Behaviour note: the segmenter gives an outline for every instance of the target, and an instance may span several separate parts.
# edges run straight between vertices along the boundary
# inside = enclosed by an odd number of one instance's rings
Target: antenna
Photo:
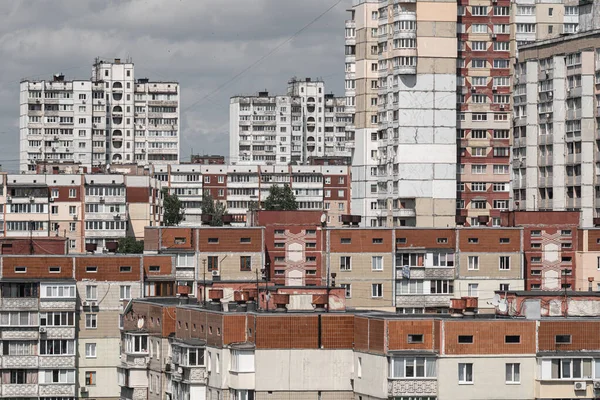
[[[498,306],[498,310],[503,313],[507,311],[508,307],[508,305],[506,299],[501,299],[499,302]]]
[[[495,294],[491,302],[492,305],[496,307],[499,306],[501,300],[499,295],[497,294]]]

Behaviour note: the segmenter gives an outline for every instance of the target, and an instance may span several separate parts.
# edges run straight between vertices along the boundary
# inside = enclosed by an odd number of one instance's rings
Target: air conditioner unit
[[[35,101],[37,102],[35,103],[40,104],[41,101],[39,99]]]
[[[10,202],[8,203],[12,202],[12,197],[11,196],[7,196],[7,202]]]
[[[581,391],[586,390],[586,383],[585,381],[582,381],[578,382],[574,382],[574,390],[577,391]]]
[[[493,33],[492,35],[492,39],[496,39],[497,38],[497,34]]]
[[[88,388],[84,386],[85,387],[81,387],[80,390],[81,393],[88,393]]]
[[[49,202],[54,202],[55,200],[55,198],[54,197],[50,197],[49,200]]]
[[[73,220],[76,221],[78,220],[78,216],[77,215],[73,215]]]
[[[90,306],[93,307],[97,307],[98,303],[95,301],[91,302],[90,301]]]
[[[34,202],[35,201],[35,197],[31,196],[30,195],[29,200],[30,202]]]
[[[178,367],[177,369],[177,373],[180,374],[184,373],[183,372],[183,371],[182,367]]]
[[[548,95],[549,98],[552,98],[553,96],[553,92],[549,92]]]
[[[93,124],[93,128],[97,128],[97,124]]]
[[[119,220],[121,219],[121,215],[119,214],[115,214],[114,217],[115,220]]]
[[[492,89],[493,91],[497,91],[498,87],[497,86],[493,86]]]
[[[86,104],[86,101],[84,100],[82,100],[82,104]]]
[[[219,276],[220,274],[219,270],[213,270],[212,272],[212,276]]]
[[[104,197],[100,197],[99,201],[102,202],[106,201],[105,200],[105,198]]]
[[[505,105],[500,105],[500,110],[504,110],[505,109]]]
[[[89,302],[85,301],[83,301],[82,304],[83,307],[87,307],[91,304]]]
[[[39,328],[39,333],[44,334],[48,331],[47,330],[46,327],[42,326],[40,327]]]
[[[59,140],[59,136],[54,136],[53,140],[54,138],[54,141],[58,141]]]
[[[600,381],[594,381],[594,389],[600,389]]]
[[[546,118],[551,118],[551,113],[547,113],[545,114]]]

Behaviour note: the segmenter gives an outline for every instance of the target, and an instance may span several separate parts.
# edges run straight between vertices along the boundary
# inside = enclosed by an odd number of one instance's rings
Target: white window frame
[[[460,385],[464,385],[468,384],[470,385],[474,384],[473,368],[473,364],[471,363],[458,363],[458,382]]]

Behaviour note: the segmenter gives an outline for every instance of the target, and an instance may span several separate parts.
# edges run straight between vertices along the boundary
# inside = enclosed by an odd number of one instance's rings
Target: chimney
[[[208,295],[209,293],[209,298],[211,301],[207,304],[207,308],[214,311],[222,311],[221,299],[223,298],[223,289],[210,289]]]
[[[237,305],[236,310],[238,312],[245,312],[249,309],[247,303],[249,299],[249,293],[246,291],[235,291],[234,294],[234,299]]]
[[[275,311],[280,312],[286,312],[287,310],[287,306],[289,303],[289,294],[284,294],[276,293],[278,294],[273,294],[272,297],[273,301],[276,306],[276,307]]]
[[[328,302],[327,299],[327,295],[325,294],[316,294],[312,296],[312,303],[314,307],[314,310],[318,312],[322,312],[326,311],[326,306]]]
[[[247,309],[247,311],[255,311],[257,310],[257,306],[258,290],[256,289],[249,289],[245,291],[248,293],[248,302],[246,303]]]
[[[114,64],[119,64],[121,63],[121,59],[119,58],[115,58],[114,60]]]
[[[466,305],[466,301],[462,298],[457,298],[449,300],[451,301],[450,312],[452,317],[458,318],[462,318],[463,316],[463,310],[465,309]]]
[[[464,315],[467,316],[473,316],[477,312],[478,304],[478,298],[476,297],[462,297],[462,300],[464,300]]]

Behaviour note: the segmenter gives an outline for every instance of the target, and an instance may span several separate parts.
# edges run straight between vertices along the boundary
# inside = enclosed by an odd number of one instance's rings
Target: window
[[[589,358],[557,358],[555,359],[542,359],[541,378],[542,380],[551,379],[564,379],[566,380],[581,379],[587,380],[592,378],[592,368],[593,360]],[[600,367],[597,362],[595,366]]]
[[[231,371],[238,372],[255,372],[254,363],[254,351],[244,350],[231,350]]]
[[[50,268],[49,266],[49,273],[60,273],[61,271],[61,267],[55,267],[51,266]]]
[[[506,283],[501,283],[499,286],[499,290],[502,291],[509,291],[510,289],[510,284]]]
[[[486,51],[487,47],[487,42],[483,41],[475,41],[471,42],[472,51]],[[487,78],[483,77],[484,80],[487,80],[485,79]],[[481,85],[476,85],[479,86],[483,86]]]
[[[415,279],[403,279],[396,282],[396,289],[397,293],[402,295],[413,294],[424,294],[423,285],[424,281]]]
[[[458,366],[458,374],[459,384],[473,384],[473,364],[469,363],[459,363]]]
[[[472,237],[468,238],[468,243],[471,244],[475,244],[479,242],[478,238],[475,238]]]
[[[76,206],[69,206],[69,214],[72,216],[76,214]]]
[[[471,335],[459,335],[458,338],[458,343],[463,344],[472,344],[473,342],[473,336]]]
[[[383,243],[383,239],[381,238],[373,238],[372,241],[373,244],[381,244]]]
[[[128,273],[132,271],[132,267],[130,266],[120,266],[120,268],[119,269],[121,273]]]
[[[93,285],[87,285],[86,288],[86,299],[89,300],[97,300],[97,286]]]
[[[436,361],[434,358],[426,357],[391,357],[389,365],[389,379],[410,378],[432,378],[436,377]]]
[[[219,243],[219,238],[217,238],[209,237],[208,239],[208,243],[212,243],[214,244]]]
[[[86,324],[86,329],[96,329],[97,327],[97,315],[95,314],[86,314],[85,318]]]
[[[510,256],[500,256],[499,259],[499,269],[502,270],[510,270]]]
[[[408,334],[407,337],[407,343],[423,343],[424,334]]]
[[[341,244],[351,244],[351,238],[341,238],[340,241]]]
[[[95,386],[96,384],[96,372],[94,371],[86,371],[85,374],[85,385],[88,386]]]
[[[240,243],[251,243],[251,238],[249,237],[244,237],[240,238]]]
[[[471,29],[471,33],[488,33],[488,26],[485,24],[472,24]]]
[[[506,335],[505,338],[505,343],[510,344],[508,343],[513,344],[520,343],[520,335]]]
[[[473,297],[478,297],[478,284],[476,283],[469,283],[468,286],[468,296]]]
[[[520,364],[518,363],[507,363],[506,366],[506,383],[509,384],[519,384],[520,382]]]
[[[120,288],[120,300],[127,300],[131,299],[131,286],[129,285],[121,285]]]
[[[472,6],[471,9],[471,14],[474,16],[486,16],[487,14],[487,7],[485,6]]]
[[[240,256],[240,271],[251,271],[251,256]]]
[[[96,273],[97,271],[97,266],[86,266],[86,273]]]
[[[340,284],[340,287],[344,289],[345,291],[345,297],[347,298],[351,298],[351,284]]]
[[[340,270],[343,271],[351,271],[351,257],[349,256],[341,256],[340,259]]]
[[[85,350],[86,358],[96,358],[96,343],[86,343],[85,346]]]
[[[131,335],[126,335],[125,340],[125,351],[128,353],[139,353],[148,354],[148,335],[133,335],[129,334]]]
[[[72,188],[70,189],[69,190],[69,198],[75,198],[76,196],[76,189]]]
[[[556,335],[555,338],[555,343],[558,344],[570,344],[571,342],[571,335]]]
[[[54,370],[45,370],[41,371],[40,379],[40,383],[75,383],[75,370],[56,369]]]
[[[433,294],[452,294],[453,292],[453,281],[449,280],[431,280],[430,285],[430,293]]]
[[[17,273],[26,273],[27,271],[27,267],[21,266],[15,266],[14,268],[14,272]]]
[[[372,270],[375,271],[383,271],[383,257],[381,256],[373,256],[372,259]]]
[[[383,296],[383,291],[382,284],[380,283],[376,283],[372,284],[372,298],[382,298]]]

